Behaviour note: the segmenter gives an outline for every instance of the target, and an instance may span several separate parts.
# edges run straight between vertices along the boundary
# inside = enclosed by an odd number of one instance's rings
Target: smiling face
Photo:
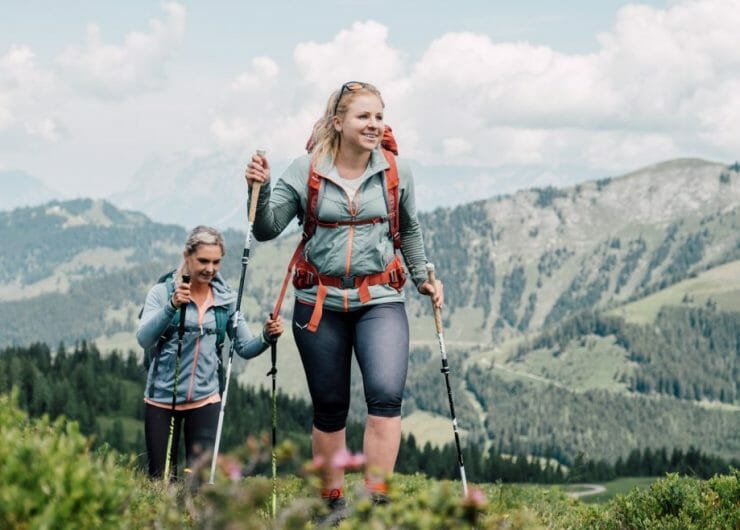
[[[345,113],[341,116],[334,116],[334,126],[341,138],[340,150],[346,149],[357,152],[369,152],[376,148],[381,141],[384,127],[383,118],[384,110],[382,101],[376,95],[369,93],[355,95],[348,105]]]
[[[221,262],[223,255],[220,245],[214,244],[202,244],[197,246],[194,252],[190,254],[184,254],[184,257],[187,269],[190,273],[191,279],[191,283],[209,284],[220,268]]]

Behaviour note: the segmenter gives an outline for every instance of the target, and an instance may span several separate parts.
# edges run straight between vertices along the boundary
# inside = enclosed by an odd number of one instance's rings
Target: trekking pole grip
[[[179,325],[178,332],[181,340],[184,333],[186,319],[185,321],[186,304],[181,304],[180,308],[180,312]],[[186,274],[182,274],[182,284],[190,284],[190,275]]]
[[[432,300],[432,304],[434,315],[436,329],[438,333],[442,333],[443,329],[441,313],[441,309],[433,304]],[[435,266],[431,263],[427,263],[426,267],[428,278],[429,283],[436,289],[436,283]]]
[[[252,184],[251,199],[248,212],[248,219],[251,225],[254,221],[256,214],[257,201],[259,196],[262,183],[256,182]],[[257,150],[256,154],[261,157],[265,157],[266,153],[264,150]]]

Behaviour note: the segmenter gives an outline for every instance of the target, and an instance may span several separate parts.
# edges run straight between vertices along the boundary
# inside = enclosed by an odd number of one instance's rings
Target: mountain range
[[[738,229],[740,198],[740,166],[682,158],[644,168],[626,175],[560,188],[532,189],[420,214],[429,256],[445,286],[444,322],[458,416],[468,443],[571,460],[578,454],[614,461],[636,447],[700,447],[703,451],[731,458],[740,456],[740,239]],[[186,231],[182,226],[158,224],[142,213],[120,209],[105,201],[80,199],[0,212],[0,234],[8,249],[0,258],[0,344],[94,340],[102,350],[137,351],[132,334],[146,289],[158,275],[176,265]],[[450,425],[429,304],[409,288],[407,293],[413,345],[403,426],[433,444],[449,441]],[[256,246],[249,267],[243,310],[255,329],[272,306],[297,237],[295,233]],[[280,386],[291,394],[307,395],[292,338],[280,340]],[[233,286],[237,284],[243,233],[226,231],[229,251],[222,270]],[[267,384],[264,355],[241,370],[240,381],[250,384]],[[159,161],[146,174],[159,173],[171,189],[178,189],[178,165]],[[220,161],[203,161],[203,183],[217,184]],[[140,202],[160,209],[173,206],[161,196],[144,196]],[[238,175],[223,176],[224,190],[236,180],[233,196],[245,195]],[[361,389],[354,388],[353,414],[362,415]],[[178,202],[178,207],[192,213],[197,205]],[[291,316],[289,299],[283,318]]]
[[[118,208],[135,210],[145,214],[154,221],[190,227],[193,221],[190,212],[197,210],[199,214],[198,222],[222,229],[245,227],[245,204],[233,198],[245,196],[243,172],[247,160],[219,152],[176,152],[166,155],[152,155],[144,160],[129,180],[122,184],[123,188],[103,198]],[[471,166],[428,166],[411,159],[406,159],[416,178],[417,203],[428,210],[441,206],[448,207],[465,203],[480,197],[480,190],[487,187],[505,191],[515,191],[516,182],[532,181],[533,176],[547,172],[540,166],[499,166],[493,174]],[[40,178],[22,171],[0,171],[0,184],[6,192],[0,199],[0,211],[27,206],[38,206],[50,201],[86,196],[79,193],[61,193],[45,186]],[[271,160],[272,174],[276,179],[288,167],[289,159]],[[581,172],[575,168],[560,167],[564,181],[573,181]]]

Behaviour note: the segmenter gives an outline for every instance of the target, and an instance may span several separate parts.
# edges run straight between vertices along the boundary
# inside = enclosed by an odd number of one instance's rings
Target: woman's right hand
[[[269,337],[276,339],[283,334],[284,330],[283,322],[281,316],[278,314],[276,318],[269,318],[266,322],[264,328],[265,334]]]
[[[178,285],[172,296],[171,300],[171,304],[176,308],[180,308],[183,304],[187,305],[190,300],[190,284],[182,282]]]
[[[245,173],[245,177],[247,182],[250,187],[255,183],[263,184],[269,182],[270,178],[270,167],[266,156],[254,153],[251,160],[248,164]]]

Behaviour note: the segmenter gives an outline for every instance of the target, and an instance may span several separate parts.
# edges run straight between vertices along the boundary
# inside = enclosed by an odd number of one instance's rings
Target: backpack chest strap
[[[331,222],[317,220],[315,225],[327,228],[337,228],[340,226],[354,226],[361,225],[378,224],[386,221],[390,218],[386,217],[379,216],[368,219],[357,220],[359,219],[344,220]]]

